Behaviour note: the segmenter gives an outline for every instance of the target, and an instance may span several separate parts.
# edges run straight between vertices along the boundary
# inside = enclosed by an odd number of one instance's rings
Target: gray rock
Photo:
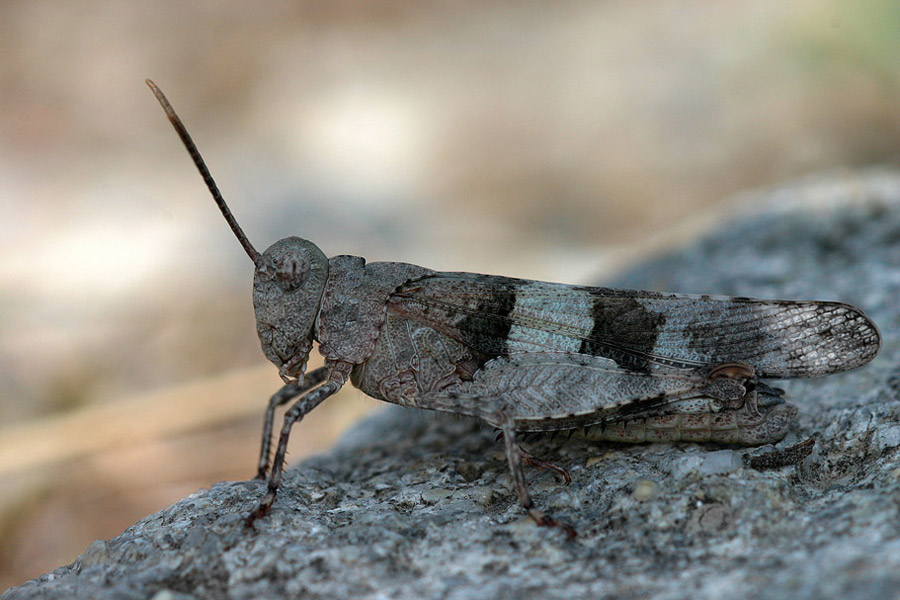
[[[900,175],[870,172],[825,177],[741,199],[743,205],[755,205],[757,214],[737,207],[735,221],[688,249],[648,263],[614,283],[624,287],[776,297],[838,299],[862,306],[881,328],[885,341],[880,357],[862,370],[818,380],[783,382],[802,414],[794,432],[779,447],[816,436],[816,449],[798,465],[759,471],[742,466],[741,451],[689,444],[628,446],[592,444],[582,439],[540,438],[528,443],[534,453],[568,468],[574,481],[562,486],[551,472],[528,471],[536,502],[576,527],[580,536],[568,541],[561,531],[535,527],[518,508],[501,450],[492,431],[471,420],[399,409],[388,410],[356,428],[338,447],[289,471],[272,515],[248,531],[241,522],[263,493],[262,482],[219,483],[144,519],[113,540],[94,542],[76,562],[4,593],[3,599],[44,598],[527,598],[895,598],[900,592],[900,240]]]

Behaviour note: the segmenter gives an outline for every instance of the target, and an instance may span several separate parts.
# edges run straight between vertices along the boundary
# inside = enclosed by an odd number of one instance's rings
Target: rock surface
[[[579,537],[568,541],[561,531],[535,527],[518,508],[501,450],[492,431],[470,420],[392,408],[360,425],[338,447],[289,471],[272,515],[249,531],[241,523],[264,489],[260,482],[220,483],[139,522],[112,540],[94,542],[76,562],[4,593],[2,599],[57,598],[461,598],[886,598],[900,595],[900,251],[900,175],[881,171],[823,177],[737,199],[733,222],[692,247],[636,269],[613,284],[622,287],[788,298],[839,299],[863,307],[881,328],[885,343],[872,364],[851,373],[815,380],[780,382],[802,415],[781,448],[814,436],[817,446],[800,464],[766,470],[746,468],[741,455],[764,451],[693,445],[597,445],[578,438],[537,438],[528,445],[533,453],[568,468],[573,484],[562,486],[550,472],[528,470],[536,503],[575,526]]]

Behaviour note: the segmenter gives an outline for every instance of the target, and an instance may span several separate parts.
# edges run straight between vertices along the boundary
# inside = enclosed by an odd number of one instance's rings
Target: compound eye
[[[275,275],[277,283],[282,290],[286,293],[292,292],[298,289],[305,283],[308,278],[310,269],[310,264],[307,258],[300,254],[292,254],[294,255],[285,256],[275,262]]]

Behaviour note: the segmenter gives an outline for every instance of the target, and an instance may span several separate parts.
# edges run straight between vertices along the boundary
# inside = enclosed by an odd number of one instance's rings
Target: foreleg
[[[321,367],[305,375],[301,382],[290,382],[286,384],[270,398],[264,417],[261,445],[257,473],[254,479],[265,480],[268,470],[274,418],[276,408],[288,403],[321,383],[326,378],[327,372],[326,367]]]
[[[299,400],[292,405],[285,414],[283,424],[270,475],[268,481],[267,491],[259,505],[246,519],[246,523],[249,527],[259,518],[265,516],[271,508],[282,480],[285,457],[291,429],[298,422],[327,398],[337,392],[348,379],[352,365],[345,363],[338,363],[334,365],[326,365],[327,380],[323,384],[302,396]]]

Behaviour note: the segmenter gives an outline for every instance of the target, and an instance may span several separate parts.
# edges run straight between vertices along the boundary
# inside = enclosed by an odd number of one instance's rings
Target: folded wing
[[[879,350],[880,336],[872,321],[858,308],[838,302],[763,300],[735,297],[662,293],[564,285],[468,273],[439,273],[404,284],[393,293],[387,309],[393,314],[416,320],[464,343],[488,357],[540,352],[560,352],[608,358],[621,368],[641,372],[670,369],[689,369],[731,362],[750,363],[761,378],[787,378],[819,376],[855,368],[871,360]]]

